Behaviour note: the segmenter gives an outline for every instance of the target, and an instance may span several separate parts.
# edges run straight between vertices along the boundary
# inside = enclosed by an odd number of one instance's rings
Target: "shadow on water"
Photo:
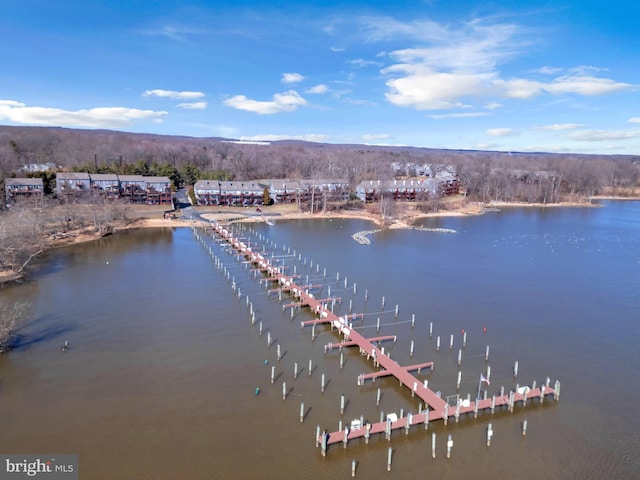
[[[25,351],[34,346],[42,343],[57,339],[66,334],[75,330],[72,324],[60,324],[45,326],[38,326],[44,323],[45,319],[39,319],[31,322],[15,335],[10,345],[10,349],[18,351]]]

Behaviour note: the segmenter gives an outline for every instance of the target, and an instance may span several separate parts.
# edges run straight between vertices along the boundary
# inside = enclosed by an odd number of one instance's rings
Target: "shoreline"
[[[397,229],[410,229],[415,227],[415,222],[425,218],[463,217],[476,216],[496,210],[512,208],[572,208],[581,207],[598,208],[603,206],[590,200],[619,200],[640,201],[640,197],[635,198],[607,196],[593,196],[588,200],[548,204],[536,203],[506,202],[472,203],[456,205],[451,209],[445,209],[435,212],[421,212],[408,207],[401,217],[385,224],[382,216],[369,210],[336,211],[315,213],[301,212],[289,205],[283,206],[265,207],[262,215],[248,215],[246,209],[235,207],[227,207],[227,212],[203,212],[199,215],[206,220],[151,218],[143,216],[132,222],[114,226],[111,234],[142,228],[163,228],[190,227],[195,224],[208,225],[207,220],[224,221],[230,219],[235,223],[264,223],[266,218],[281,220],[309,220],[327,218],[334,219],[357,219],[370,221],[380,228]],[[82,230],[66,232],[65,237],[50,239],[46,251],[62,247],[94,241],[105,236],[86,228]],[[8,270],[0,272],[0,287],[25,279],[25,274]]]

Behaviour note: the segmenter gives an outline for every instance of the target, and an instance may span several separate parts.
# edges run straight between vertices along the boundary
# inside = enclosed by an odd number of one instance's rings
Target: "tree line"
[[[26,164],[51,162],[65,171],[168,176],[176,186],[193,185],[198,179],[243,180],[274,178],[303,179],[347,179],[353,187],[362,180],[395,178],[393,163],[414,164],[446,164],[455,166],[464,192],[470,201],[516,201],[554,203],[567,198],[586,197],[599,194],[629,194],[640,183],[640,156],[623,156],[529,153],[510,153],[429,149],[425,148],[319,144],[306,142],[275,142],[268,145],[234,143],[223,139],[168,136],[96,130],[81,130],[41,127],[0,127],[0,181],[9,176],[21,175],[20,168]],[[52,190],[54,171],[29,174],[41,176],[48,191]]]

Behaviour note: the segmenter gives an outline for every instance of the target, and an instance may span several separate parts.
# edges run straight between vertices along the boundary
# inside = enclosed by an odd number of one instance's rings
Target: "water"
[[[375,234],[369,247],[352,241],[351,233],[372,228],[368,222],[349,220],[296,221],[252,227],[277,245],[277,255],[302,254],[295,269],[312,283],[322,283],[343,301],[336,309],[345,314],[351,298],[354,311],[368,314],[355,326],[374,337],[377,317],[381,319],[380,335],[398,334],[398,343],[384,345],[401,365],[435,360],[435,370],[419,375],[444,396],[476,394],[480,372],[486,372],[485,347],[490,344],[491,383],[488,394],[549,378],[563,382],[560,403],[531,401],[524,407],[463,418],[444,427],[441,422],[395,434],[390,445],[383,437],[332,447],[324,459],[313,442],[317,424],[330,431],[360,415],[375,422],[383,412],[418,411],[417,402],[391,378],[357,387],[357,374],[371,371],[371,365],[354,350],[345,351],[345,368],[339,369],[339,352],[323,354],[323,344],[338,338],[323,326],[314,342],[309,328],[301,332],[299,321],[312,318],[308,311],[297,311],[294,320],[241,263],[211,243],[244,295],[240,300],[189,229],[136,231],[53,252],[39,275],[30,283],[0,290],[0,301],[24,298],[32,302],[35,320],[24,328],[18,349],[0,357],[0,450],[4,453],[79,453],[81,478],[194,478],[313,478],[350,477],[352,459],[358,460],[357,478],[386,478],[387,446],[394,448],[392,471],[394,478],[432,477],[458,479],[500,477],[518,478],[634,479],[640,470],[639,374],[640,292],[640,202],[607,202],[605,208],[549,209],[514,209],[476,217],[427,220],[425,226],[457,229],[458,235],[400,230]],[[469,338],[463,353],[461,389],[456,392],[457,358],[464,328]],[[264,325],[262,337],[250,322],[247,293]],[[486,426],[491,421],[495,433],[490,448],[485,447]],[[438,433],[437,459],[431,459],[431,432]],[[451,460],[445,459],[447,434],[455,440]],[[330,380],[324,394],[319,392],[322,372]],[[346,413],[340,417],[340,394],[347,397]],[[304,424],[298,420],[302,400],[307,411]],[[378,386],[383,393],[380,409],[374,405]],[[276,366],[277,381],[270,385],[271,366]],[[519,361],[519,377],[513,379],[513,362]],[[527,436],[521,436],[521,422],[528,420]],[[442,348],[436,353],[435,337],[441,335]],[[66,339],[71,347],[65,354],[59,349]],[[429,321],[434,323],[434,337],[428,338]],[[415,340],[415,356],[409,357],[411,339]],[[309,357],[315,365],[311,377],[307,370]],[[301,371],[297,379],[292,375],[295,361]],[[293,270],[293,257],[280,257]],[[266,331],[270,332],[274,346],[267,347]],[[290,392],[282,401],[282,381]],[[277,362],[277,343],[285,356]],[[454,334],[454,348],[449,350],[449,335]]]

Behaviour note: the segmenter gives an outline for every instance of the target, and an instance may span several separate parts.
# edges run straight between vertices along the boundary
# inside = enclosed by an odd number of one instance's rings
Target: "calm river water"
[[[390,444],[382,437],[331,447],[324,459],[313,442],[317,425],[330,431],[358,416],[377,422],[381,412],[418,411],[418,402],[390,378],[357,387],[357,374],[371,372],[371,365],[354,350],[345,351],[345,366],[340,370],[338,351],[323,355],[323,344],[338,338],[323,326],[314,342],[309,329],[301,331],[299,321],[311,318],[310,312],[298,310],[293,321],[277,299],[245,267],[213,241],[209,243],[243,293],[239,301],[224,275],[189,229],[133,231],[53,252],[32,282],[0,290],[0,302],[22,299],[32,302],[34,319],[23,331],[18,348],[0,357],[0,452],[5,453],[78,453],[81,479],[245,479],[351,478],[351,461],[357,460],[356,478],[413,478],[640,479],[640,202],[605,202],[605,208],[512,209],[476,217],[427,220],[424,225],[458,230],[457,235],[398,229],[372,235],[372,245],[359,245],[350,238],[353,232],[374,228],[368,222],[339,220],[296,221],[254,226],[245,236],[263,235],[275,255],[297,254],[280,259],[312,282],[342,299],[337,311],[347,313],[351,299],[354,311],[368,314],[353,325],[374,337],[379,316],[380,335],[398,334],[398,343],[386,345],[401,365],[434,360],[436,370],[419,375],[443,395],[476,395],[480,373],[491,367],[490,394],[548,378],[562,381],[561,401],[532,401],[510,413],[505,410],[465,417],[445,427],[441,422],[394,434]],[[460,392],[456,390],[458,348],[462,348],[462,330],[467,331]],[[265,330],[262,337],[251,323],[244,295],[248,295]],[[431,459],[431,432],[437,432],[437,458]],[[484,443],[489,421],[495,432],[490,448]],[[453,435],[452,459],[446,460],[446,437]],[[392,473],[386,471],[388,446],[393,447]],[[319,391],[322,372],[329,381],[325,393]],[[340,416],[340,395],[347,398],[346,412]],[[382,387],[381,406],[376,408],[376,388]],[[301,401],[307,410],[304,424],[299,419]],[[282,382],[286,382],[289,397],[282,401]],[[270,383],[271,366],[276,366],[277,381]],[[279,363],[275,355],[278,343],[284,355]],[[527,435],[521,436],[522,421],[528,420]],[[415,340],[415,356],[410,357],[410,341]],[[436,352],[436,336],[441,336],[442,348]],[[487,344],[490,348],[489,363],[483,358]],[[517,379],[512,375],[515,360],[519,365]],[[294,379],[294,363],[302,372]],[[65,339],[70,351],[60,352]],[[274,345],[266,346],[269,331]],[[309,376],[308,359],[315,365]],[[427,332],[433,321],[433,339]]]

